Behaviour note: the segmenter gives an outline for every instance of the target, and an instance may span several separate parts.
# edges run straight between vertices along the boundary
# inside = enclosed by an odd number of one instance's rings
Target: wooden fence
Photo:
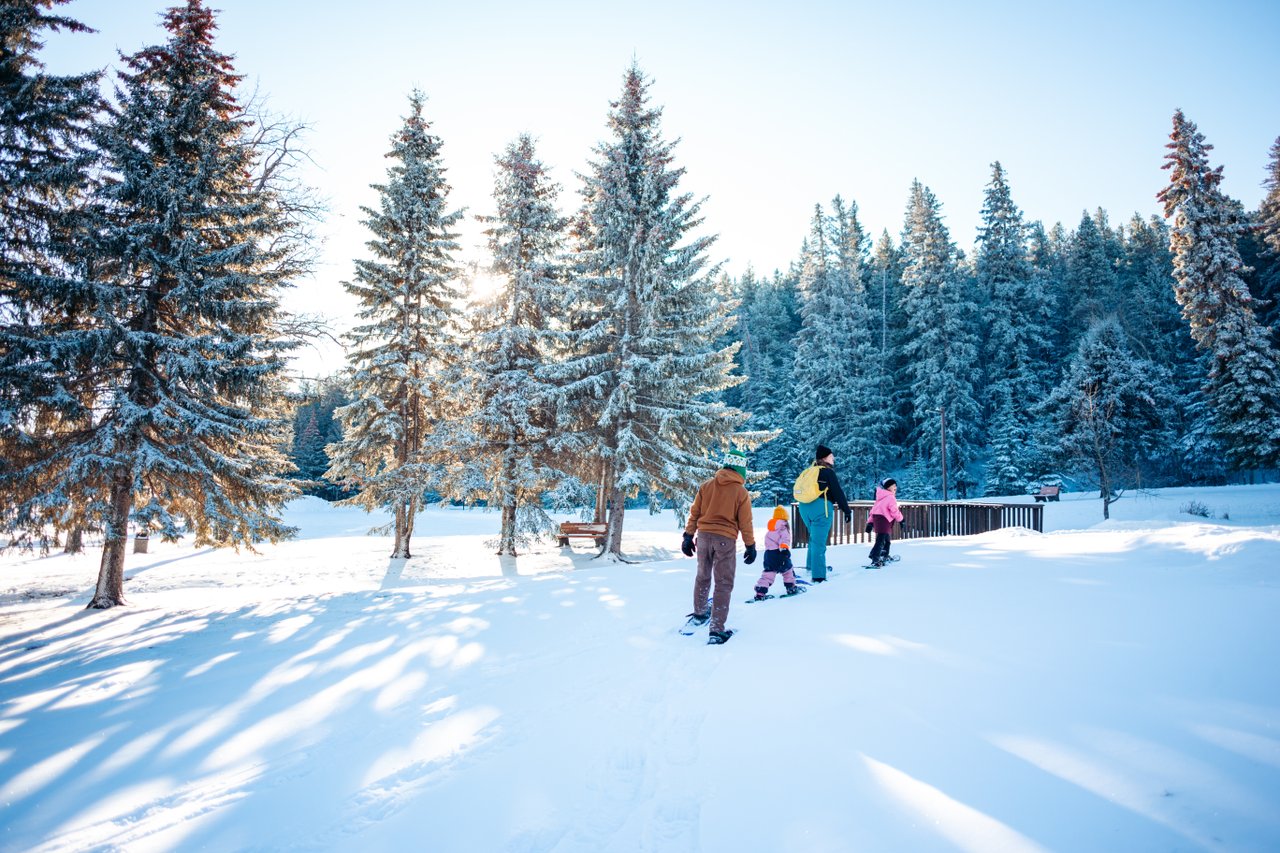
[[[951,535],[970,535],[1008,527],[1023,527],[1042,532],[1044,504],[1010,504],[970,502],[900,502],[899,507],[904,517],[904,521],[894,523],[893,539],[912,539]],[[874,535],[865,532],[871,502],[851,502],[852,518],[847,526],[841,511],[834,505],[830,505],[833,521],[828,540],[829,545],[874,541]],[[791,504],[792,548],[806,547],[809,540],[808,531],[799,513],[797,504]]]

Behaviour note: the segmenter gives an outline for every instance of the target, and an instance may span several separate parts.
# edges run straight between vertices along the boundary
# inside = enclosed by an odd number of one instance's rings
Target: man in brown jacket
[[[756,556],[750,496],[745,488],[746,458],[740,450],[730,450],[724,459],[724,467],[700,487],[692,506],[682,543],[682,552],[687,556],[695,555],[694,533],[697,533],[697,573],[694,590],[694,612],[689,616],[694,625],[710,621],[708,644],[723,644],[734,632],[725,628],[736,571],[736,540],[740,533],[745,544],[744,564],[752,564]],[[704,611],[714,578],[714,594],[710,615]]]

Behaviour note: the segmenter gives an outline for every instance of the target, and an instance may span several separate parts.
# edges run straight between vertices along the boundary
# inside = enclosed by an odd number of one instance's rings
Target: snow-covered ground
[[[637,565],[596,562],[580,539],[569,553],[547,544],[520,558],[499,560],[485,543],[497,530],[493,513],[432,509],[421,516],[412,560],[390,561],[388,539],[364,536],[370,518],[314,500],[297,501],[289,515],[303,536],[253,555],[152,543],[153,554],[128,557],[127,608],[84,612],[100,556],[0,557],[0,850],[179,850],[664,851],[1277,851],[1280,836],[1280,485],[1127,494],[1103,525],[1099,500],[1076,494],[1046,508],[1046,534],[1014,529],[968,538],[894,543],[903,560],[882,571],[864,571],[865,544],[829,549],[834,579],[800,598],[745,605],[760,566],[740,567],[729,624],[741,633],[721,648],[674,631],[692,605],[693,561],[680,557],[675,518],[631,513],[625,542]],[[1208,507],[1212,520],[1179,512],[1193,499]],[[769,507],[756,512],[761,536]]]

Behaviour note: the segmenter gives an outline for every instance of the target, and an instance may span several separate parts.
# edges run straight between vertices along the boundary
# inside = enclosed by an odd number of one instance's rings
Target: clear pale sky
[[[1260,201],[1269,148],[1280,134],[1280,3],[1275,0],[1056,2],[671,2],[639,3],[479,0],[469,2],[218,0],[219,49],[236,57],[236,69],[270,98],[270,107],[311,125],[307,144],[316,164],[304,177],[330,201],[322,263],[286,300],[292,310],[327,313],[339,330],[350,325],[353,304],[341,288],[368,239],[359,206],[377,204],[369,185],[385,178],[387,142],[402,121],[413,86],[427,93],[426,115],[442,142],[454,204],[476,214],[490,212],[494,156],[520,132],[530,132],[563,187],[562,208],[577,207],[576,176],[605,132],[606,113],[633,56],[652,81],[652,101],[664,108],[664,134],[680,140],[676,164],[688,169],[681,189],[706,197],[704,232],[720,235],[714,253],[729,272],[783,268],[796,256],[815,204],[839,195],[857,202],[864,226],[876,237],[885,227],[897,240],[912,178],[918,178],[939,196],[954,241],[970,250],[993,160],[1006,168],[1015,200],[1029,218],[1075,227],[1083,211],[1103,207],[1115,223],[1160,212],[1154,197],[1167,178],[1160,168],[1174,109],[1180,107],[1214,146],[1212,161],[1225,166],[1224,189],[1251,209]],[[41,56],[56,73],[116,66],[116,54],[163,41],[162,2],[76,0],[59,10],[99,30],[95,35],[53,35]],[[304,375],[326,374],[342,366],[341,351],[329,346],[300,354],[296,367]],[[467,259],[482,258],[480,228],[468,221],[462,241]]]

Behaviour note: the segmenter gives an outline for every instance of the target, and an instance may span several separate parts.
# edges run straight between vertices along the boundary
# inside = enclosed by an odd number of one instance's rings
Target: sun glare
[[[501,290],[504,284],[504,279],[500,277],[487,272],[478,272],[470,277],[469,281],[470,297],[473,302],[486,302],[492,300]]]

